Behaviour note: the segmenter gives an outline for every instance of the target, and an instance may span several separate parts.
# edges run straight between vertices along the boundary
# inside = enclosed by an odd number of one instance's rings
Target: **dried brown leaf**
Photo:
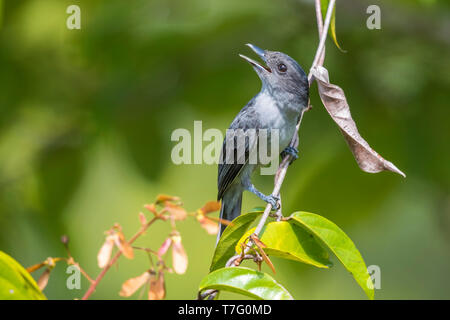
[[[166,292],[165,287],[164,274],[163,272],[159,272],[158,274],[155,273],[151,275],[150,286],[148,294],[148,300],[163,300],[165,297]]]
[[[329,83],[328,70],[322,67],[318,67],[312,70],[313,74],[316,79],[318,84],[319,94],[324,105],[327,111],[339,127],[345,138],[359,166],[364,172],[375,173],[387,170],[397,173],[405,177],[405,174],[401,171],[392,163],[386,160],[370,147],[368,143],[362,138],[351,115],[349,106],[346,99],[344,92],[340,87]]]
[[[174,271],[178,274],[184,274],[186,271],[188,264],[188,258],[186,253],[181,242],[181,236],[178,234],[174,234],[176,235],[172,235],[172,259],[173,267]]]
[[[120,296],[127,297],[131,296],[133,294],[141,287],[150,280],[150,275],[151,275],[149,271],[146,271],[141,275],[137,277],[126,280],[123,284],[120,292],[119,293]]]
[[[115,237],[115,241],[116,245],[125,257],[129,259],[133,259],[134,257],[134,253],[133,249],[130,244],[126,241],[124,236],[122,232],[118,231],[120,232],[117,232],[117,237]]]

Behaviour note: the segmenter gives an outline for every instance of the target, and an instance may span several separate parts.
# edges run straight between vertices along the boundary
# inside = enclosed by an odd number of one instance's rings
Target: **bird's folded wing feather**
[[[237,136],[226,136],[223,144],[221,157],[222,161],[218,167],[218,200],[222,199],[225,192],[239,174],[249,159],[249,139],[245,139],[244,153],[243,151],[238,149]],[[244,133],[248,130],[253,129],[257,131],[260,127],[255,107],[255,101],[253,98],[239,113],[228,128],[234,130],[241,129]],[[227,144],[232,143],[232,155],[227,154]],[[242,159],[243,155],[246,158]],[[230,163],[230,158],[233,161]]]

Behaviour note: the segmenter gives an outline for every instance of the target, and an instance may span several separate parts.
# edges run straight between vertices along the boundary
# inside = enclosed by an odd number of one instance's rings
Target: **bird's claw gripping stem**
[[[289,146],[285,148],[281,153],[282,158],[283,158],[287,155],[291,155],[292,157],[290,164],[291,164],[296,160],[298,159],[298,153],[299,153],[298,149],[294,147]]]
[[[278,210],[280,207],[278,202],[280,199],[280,198],[273,195],[268,195],[264,197],[266,198],[262,200],[266,201],[268,204],[269,202],[274,210]]]
[[[278,202],[280,199],[279,197],[272,195],[265,195],[254,187],[255,186],[251,185],[247,187],[247,190],[253,193],[257,196],[262,200],[266,202],[271,204],[273,209],[278,210],[280,207],[278,203]]]

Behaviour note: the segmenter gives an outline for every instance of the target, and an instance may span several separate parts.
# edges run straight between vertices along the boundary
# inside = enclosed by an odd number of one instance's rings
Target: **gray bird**
[[[283,150],[282,157],[286,153],[292,154],[295,160],[299,151],[289,146],[295,132],[296,125],[303,108],[308,107],[309,91],[308,78],[304,71],[296,61],[284,53],[265,50],[251,44],[246,44],[266,63],[263,65],[243,55],[239,55],[252,65],[262,82],[261,91],[249,101],[233,120],[229,128],[233,130],[242,129],[243,133],[254,130],[258,136],[258,130],[263,129],[267,130],[278,129],[279,135],[279,150]],[[218,200],[222,200],[220,219],[232,220],[241,214],[242,192],[247,190],[253,193],[266,202],[271,203],[274,208],[278,208],[278,198],[272,195],[266,195],[257,190],[251,181],[251,174],[260,166],[259,162],[252,164],[248,159],[252,143],[246,140],[244,147],[245,151],[245,158],[237,159],[239,153],[236,146],[236,138],[227,135],[223,143],[221,158],[218,169]],[[222,225],[217,240],[218,240],[226,226]],[[225,159],[233,159],[233,161],[225,161]],[[227,148],[231,143],[231,147]]]

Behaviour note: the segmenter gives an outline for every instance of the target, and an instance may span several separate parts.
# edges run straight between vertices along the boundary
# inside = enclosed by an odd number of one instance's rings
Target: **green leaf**
[[[327,268],[333,264],[328,260],[329,254],[318,241],[315,236],[303,228],[285,221],[271,222],[264,227],[259,238],[267,247],[263,250],[269,255],[283,258],[302,262],[308,264],[321,268]],[[252,228],[243,235],[236,246],[236,252],[241,254],[241,248],[240,244],[245,241],[256,228]]]
[[[346,52],[346,51],[342,49],[337,40],[336,31],[336,5],[333,9],[333,10],[330,22],[330,35],[338,49],[342,51],[342,52]],[[329,0],[321,0],[321,8],[323,20],[324,22],[329,4]]]
[[[221,290],[238,293],[255,299],[270,300],[293,300],[293,298],[289,292],[269,275],[246,267],[225,267],[212,272],[205,277],[201,282],[199,287],[199,291],[210,289]]]
[[[46,299],[45,295],[39,289],[35,281],[27,271],[15,260],[4,252],[0,251],[0,300],[42,300]]]
[[[253,211],[241,215],[236,218],[232,221],[232,225],[227,226],[220,238],[219,242],[216,247],[210,269],[211,272],[222,267],[224,267],[229,258],[233,256],[235,252],[234,248],[237,243],[241,237],[259,215],[261,215],[263,211]]]
[[[352,241],[337,225],[325,218],[316,214],[305,212],[296,212],[291,215],[292,220],[289,220],[302,226],[314,234],[325,243],[341,262],[344,266],[353,276],[357,282],[365,292],[369,299],[374,299],[374,291],[373,284],[364,261],[360,253]]]

